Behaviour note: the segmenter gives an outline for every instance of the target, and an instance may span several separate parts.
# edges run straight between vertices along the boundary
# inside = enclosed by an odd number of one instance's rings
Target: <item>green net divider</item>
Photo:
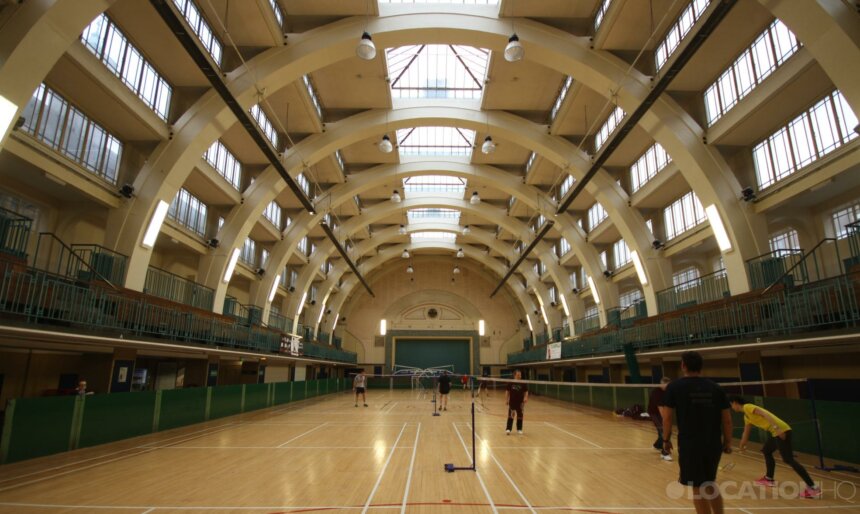
[[[205,421],[206,417],[207,387],[165,390],[161,391],[161,400],[157,430],[161,431]]]
[[[261,409],[267,407],[268,398],[269,384],[249,384],[245,386],[245,399],[243,412]]]
[[[209,413],[209,419],[215,419],[241,413],[242,409],[243,389],[243,385],[231,385],[229,386],[221,386],[212,388],[211,403]]]
[[[573,386],[573,402],[582,405],[591,405],[591,388],[588,386]]]
[[[644,387],[641,388],[637,387],[635,388],[620,388],[616,389],[616,404],[615,409],[628,408],[638,403],[645,410],[647,410],[650,390]]]
[[[305,399],[307,397],[306,395],[307,381],[299,381],[293,383],[292,394],[292,401],[297,401]]]
[[[114,394],[104,394],[87,397],[83,411],[78,447],[87,447],[151,433],[156,404],[156,392],[152,391]]]
[[[8,463],[70,450],[75,415],[81,401],[77,396],[29,398],[11,400],[7,408],[3,433],[3,462]]]
[[[317,391],[319,380],[311,380],[306,382],[307,385],[306,390],[306,398],[312,398],[317,396]]]
[[[860,440],[857,436],[857,421],[860,417],[860,404],[854,403],[816,400],[815,404],[820,425],[823,444],[823,452],[825,457],[831,458],[853,463],[860,463]]]
[[[605,387],[590,387],[592,398],[591,406],[602,409],[609,410],[614,410],[617,408],[614,400],[614,392],[613,388]]]
[[[273,404],[278,405],[288,403],[291,401],[292,393],[294,382],[280,382],[274,384],[274,395]]]

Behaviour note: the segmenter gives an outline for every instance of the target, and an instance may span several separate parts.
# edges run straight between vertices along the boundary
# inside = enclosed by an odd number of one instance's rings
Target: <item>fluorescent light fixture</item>
[[[732,250],[732,245],[716,206],[712,204],[705,209],[706,214],[719,247],[722,252],[727,252]]]
[[[278,284],[279,284],[281,279],[281,275],[280,274],[275,277],[275,278],[274,282],[269,294],[268,301],[270,304],[274,299],[275,297],[277,292]]]
[[[296,318],[295,322],[297,323],[300,315],[303,309],[307,295],[307,291],[305,291],[302,296],[300,301],[298,307],[295,317]]]
[[[380,322],[380,334],[381,336],[385,336],[387,332],[387,323],[386,319],[381,319]]]
[[[591,276],[588,276],[587,279],[588,282],[592,293],[592,296],[596,304],[600,305],[600,300],[598,292],[594,282]]]
[[[238,259],[240,254],[240,248],[234,248],[229,261],[222,280],[224,283],[228,283],[232,277]]]
[[[529,314],[526,314],[526,320],[530,331],[533,332],[533,327]]]
[[[570,312],[564,295],[563,294],[558,296],[560,296],[561,303],[566,317],[570,317]]]
[[[161,199],[158,204],[154,212],[144,236],[142,243],[142,246],[146,248],[152,248],[160,232],[160,230],[169,208],[169,204]]]
[[[318,318],[317,325],[319,325],[320,324],[325,313],[325,302],[323,302],[320,308],[320,313]]]
[[[633,250],[631,253],[631,258],[633,262],[638,278],[642,286],[646,286],[648,283],[647,276],[645,272],[644,268],[639,255],[637,251]]]
[[[485,320],[481,319],[480,319],[478,324],[478,328],[479,336],[484,336],[485,334]]]
[[[0,127],[2,127],[3,135],[8,130],[14,119],[19,107],[0,94]]]
[[[337,313],[335,313],[334,320],[331,331],[333,335],[334,334],[337,324],[339,320],[339,312]]]
[[[540,304],[540,308],[543,320],[544,320],[546,326],[549,326],[549,323],[547,315],[544,307],[543,304]]]

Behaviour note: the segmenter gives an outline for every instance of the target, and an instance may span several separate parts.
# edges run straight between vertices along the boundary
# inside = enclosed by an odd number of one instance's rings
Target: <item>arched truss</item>
[[[431,242],[427,241],[414,245],[402,244],[389,247],[381,251],[375,256],[359,265],[359,271],[364,275],[369,273],[378,267],[393,259],[399,259],[403,249],[444,249],[456,252],[460,245],[442,242]],[[486,265],[490,270],[502,276],[505,272],[504,266],[495,261],[485,259],[485,253],[475,248],[467,245],[462,248],[467,257]],[[514,281],[510,285],[522,305],[528,305],[524,313],[529,314],[535,310],[534,304],[521,285]],[[334,312],[341,312],[343,305],[348,298],[348,294],[336,294],[326,308],[330,309]],[[356,276],[351,274],[342,285],[342,290],[349,292],[359,285]],[[334,322],[332,317],[325,322],[325,329],[329,331]],[[324,306],[320,305],[312,314],[319,318],[319,312]]]
[[[491,166],[470,164],[464,161],[423,161],[393,165],[382,165],[349,176],[349,182],[334,186],[318,199],[317,205],[324,205],[327,210],[334,210],[342,204],[351,200],[353,195],[358,194],[390,181],[429,173],[467,178],[471,184],[487,184],[515,197],[535,209],[542,210],[548,205],[554,211],[552,200],[536,188],[523,184],[521,179]],[[305,212],[300,214],[284,234],[283,240],[276,243],[270,253],[268,268],[272,270],[280,270],[285,266],[298,243],[307,233],[309,229],[321,220],[324,212],[313,215]],[[591,277],[602,277],[603,270],[596,249],[584,242],[584,233],[570,215],[556,216],[556,227],[569,241],[573,241],[572,248]],[[556,258],[550,248],[549,253],[535,253],[549,268],[560,294],[564,295],[569,306],[576,303],[575,297],[570,295],[569,278],[564,270],[556,267]],[[261,284],[252,292],[251,302],[256,305],[264,305],[276,275],[274,272],[265,274]],[[612,286],[601,278],[595,280],[599,295],[611,305],[616,303]],[[324,261],[315,260],[313,264],[319,267]],[[392,204],[395,213],[403,209]],[[298,296],[305,291],[300,290]],[[503,253],[511,250],[507,248]]]
[[[352,55],[357,34],[367,27],[381,47],[438,42],[474,45],[500,50],[508,35],[508,22],[491,17],[440,12],[433,14],[417,13],[368,19],[346,19],[311,31],[296,44],[269,50],[254,58],[247,68],[236,69],[227,76],[232,90],[246,107],[255,102],[256,86],[271,93],[304,75]],[[721,157],[701,143],[702,129],[673,101],[664,95],[640,123],[670,153],[704,204],[715,202],[726,225],[736,251],[726,256],[731,288],[736,293],[746,289],[746,278],[737,269],[743,253],[757,252],[756,235],[761,233],[759,225],[737,202],[737,184]],[[19,5],[0,34],[0,93],[23,109],[29,95],[88,23],[111,4],[111,0],[47,0]],[[235,121],[211,90],[184,114],[177,124],[177,137],[158,146],[134,185],[143,194],[119,216],[111,216],[110,241],[117,249],[138,243],[158,199],[171,199],[207,146]],[[845,59],[846,52],[857,56],[860,38],[856,15],[837,0],[819,0],[807,3],[788,0],[759,0],[786,23],[809,49],[857,113],[860,107],[860,59]],[[569,75],[600,93],[616,92],[619,105],[631,111],[647,92],[648,78],[637,74],[627,78],[622,76],[627,65],[607,52],[589,50],[587,38],[578,38],[530,20],[518,20],[518,31],[527,48],[527,58]],[[164,179],[166,190],[152,184],[156,179]],[[138,233],[128,235],[128,225],[134,226]]]
[[[230,88],[241,104],[249,107],[258,101],[258,91],[273,92],[309,73],[354,55],[355,36],[367,27],[380,47],[439,42],[472,45],[500,51],[510,34],[508,22],[492,17],[446,13],[418,13],[379,17],[371,20],[347,19],[310,31],[298,43],[265,51],[227,76]],[[758,254],[765,231],[763,222],[738,200],[740,186],[722,156],[702,142],[703,129],[670,98],[664,94],[651,108],[639,124],[668,151],[705,206],[714,204],[723,221],[734,249],[724,256],[733,293],[748,291],[744,259]],[[120,214],[111,218],[106,244],[130,255],[130,270],[145,268],[149,252],[138,247],[149,219],[158,201],[170,201],[206,148],[235,120],[216,93],[209,91],[178,120],[173,140],[161,144],[153,153],[134,184],[138,197]],[[597,92],[614,95],[621,107],[632,112],[647,95],[650,85],[649,78],[634,71],[627,75],[629,65],[607,52],[590,50],[588,38],[579,38],[530,20],[521,20],[517,27],[521,38],[526,42],[528,59],[573,77]],[[604,173],[594,179],[589,187],[602,202],[631,249],[639,248],[647,267],[652,261],[644,250],[650,241],[640,216],[627,206],[622,190]],[[291,174],[299,174],[304,162],[312,163],[322,157],[308,147],[350,123],[346,121],[326,125],[327,133],[309,138],[290,150],[284,160]],[[579,177],[589,162],[559,137],[555,142],[547,141],[551,161]],[[517,116],[503,113],[482,113],[475,109],[472,116],[464,112],[461,119],[486,127],[488,119],[493,131],[516,125]],[[426,107],[425,116],[411,116],[426,119],[428,124],[438,115],[439,107]],[[664,281],[667,270],[650,270],[649,281]],[[131,273],[127,286],[137,290],[142,285],[137,273]],[[382,112],[354,116],[350,121],[366,117],[382,119]],[[544,153],[537,143],[529,140],[528,145]],[[330,154],[339,146],[323,145]],[[232,241],[231,233],[220,239]]]
[[[305,319],[316,320],[320,318],[320,312],[327,308],[331,309],[335,304],[329,303],[333,293],[338,298],[346,299],[359,283],[354,274],[341,281],[348,269],[345,262],[339,261],[318,287],[323,300],[308,308]],[[463,250],[466,258],[474,260],[487,267],[501,278],[507,270],[500,261],[488,258],[484,251],[462,242],[452,243],[433,240],[397,245],[399,256],[403,249],[416,250],[428,248],[439,248],[450,249],[454,254],[459,249]],[[355,259],[372,253],[381,245],[389,243],[400,235],[398,227],[390,227],[375,233],[372,238],[361,241],[352,252]],[[506,283],[519,303],[524,313],[533,312],[536,308],[534,302],[529,294],[529,290],[534,291],[537,297],[538,293],[534,286],[534,272],[527,279],[526,288],[517,280],[512,280]],[[459,231],[459,226],[455,224],[434,222],[413,224],[407,228],[407,233],[423,231],[446,232]],[[504,245],[495,239],[493,235],[479,229],[473,229],[472,234],[463,238],[483,243],[497,251],[505,251]],[[339,301],[336,305],[339,312],[343,302]],[[336,285],[342,281],[341,286]]]

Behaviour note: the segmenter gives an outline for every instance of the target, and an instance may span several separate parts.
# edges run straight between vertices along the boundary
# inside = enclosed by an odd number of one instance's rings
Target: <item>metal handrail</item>
[[[106,283],[115,291],[119,292],[121,290],[78,255],[74,251],[70,246],[65,243],[57,236],[53,233],[49,232],[40,232],[37,241],[36,254],[38,254],[38,250],[43,236],[48,236],[58,243],[72,256],[85,266],[88,270],[92,272],[102,281]]]
[[[762,291],[759,296],[763,296],[778,284],[783,282],[786,277],[802,263],[805,263],[806,259],[811,255],[826,242],[838,242],[838,239],[834,238],[825,238],[820,241],[811,249],[807,252],[793,265]]]

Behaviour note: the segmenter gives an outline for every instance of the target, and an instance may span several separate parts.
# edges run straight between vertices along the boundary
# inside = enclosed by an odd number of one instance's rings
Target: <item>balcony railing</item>
[[[724,268],[715,272],[678,284],[673,287],[659,291],[656,295],[659,313],[664,313],[695,305],[717,300],[729,296],[728,279]]]
[[[27,254],[26,252],[29,239],[29,235],[32,228],[32,220],[26,217],[20,215],[12,211],[0,208],[0,252],[7,253],[19,258],[26,259]]]
[[[746,261],[750,284],[752,289],[764,289],[780,279],[788,269],[793,269],[792,273],[783,278],[785,285],[804,284],[810,281],[805,266],[796,266],[801,260],[804,253],[802,249],[781,249],[772,251]]]
[[[212,312],[214,300],[214,290],[164,270],[150,266],[147,270],[143,292],[148,294]]]
[[[600,328],[599,315],[592,315],[580,319],[574,320],[574,328],[575,334],[580,335],[595,331]]]

